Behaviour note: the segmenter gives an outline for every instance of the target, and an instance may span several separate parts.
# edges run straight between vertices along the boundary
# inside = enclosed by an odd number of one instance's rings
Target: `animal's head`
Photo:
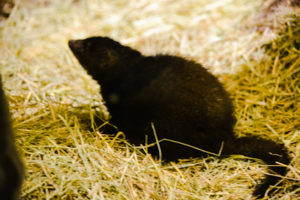
[[[114,74],[118,70],[117,67],[122,67],[127,65],[138,56],[140,56],[140,53],[109,38],[105,37],[91,37],[86,39],[80,40],[69,40],[69,46],[73,53],[76,57],[80,63],[87,71],[91,75],[98,80],[101,77]]]

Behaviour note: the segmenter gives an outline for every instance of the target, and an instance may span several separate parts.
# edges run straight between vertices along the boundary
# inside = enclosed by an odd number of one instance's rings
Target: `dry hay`
[[[287,15],[295,10],[298,10],[300,7],[300,1],[298,0],[267,0],[261,10],[257,15],[257,16],[253,22],[251,22],[253,29],[253,23],[257,27],[257,31],[262,32],[268,32],[275,29],[279,30],[283,28],[283,22],[287,20],[282,20],[282,16],[286,16]]]
[[[159,1],[109,0],[97,1],[23,0],[17,1],[10,17],[0,24],[1,37],[0,41],[1,71],[6,92],[9,101],[16,134],[16,141],[19,151],[25,162],[27,170],[26,178],[23,185],[22,199],[250,199],[254,185],[264,172],[264,168],[256,163],[231,158],[222,160],[214,158],[181,160],[177,163],[162,164],[143,153],[148,149],[133,147],[124,140],[124,134],[120,132],[116,135],[101,135],[94,126],[95,115],[102,119],[108,119],[108,113],[99,94],[99,86],[84,71],[71,54],[67,47],[67,41],[71,38],[82,38],[93,35],[106,35],[149,54],[166,52],[191,58],[202,63],[215,73],[220,75],[220,79],[225,83],[234,100],[238,122],[236,128],[237,134],[257,134],[284,142],[291,152],[293,159],[288,177],[280,188],[276,196],[267,199],[300,199],[300,190],[296,186],[300,179],[299,107],[299,41],[295,43],[300,30],[289,24],[287,31],[283,31],[279,38],[261,48],[261,45],[276,37],[276,32],[269,29],[259,34],[252,23],[262,9],[263,2],[240,0],[208,1],[200,0],[174,1],[167,0]],[[284,22],[290,19],[299,19],[299,11],[295,17],[275,19]],[[232,75],[224,74],[236,72]]]

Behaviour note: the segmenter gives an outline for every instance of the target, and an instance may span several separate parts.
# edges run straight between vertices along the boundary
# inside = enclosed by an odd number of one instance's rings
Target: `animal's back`
[[[218,80],[199,64],[182,58],[173,56],[162,55],[158,56],[145,57],[138,61],[134,66],[130,67],[126,79],[126,74],[121,78],[128,83],[131,73],[134,73],[135,69],[140,73],[134,75],[135,80],[131,80],[131,84],[127,84],[123,89],[128,91],[126,96],[121,98],[120,104],[115,105],[109,105],[113,118],[117,118],[116,121],[120,128],[128,133],[129,139],[135,140],[141,136],[140,140],[144,140],[143,132],[148,132],[149,138],[153,138],[150,122],[153,122],[155,126],[159,131],[158,135],[160,139],[165,138],[179,140],[192,145],[206,147],[215,152],[219,149],[221,142],[225,140],[233,135],[232,128],[234,121],[232,104],[226,92]],[[199,152],[196,153],[187,156],[196,156]],[[137,123],[131,123],[132,118]],[[166,150],[172,150],[169,145]],[[143,79],[142,84],[138,80]]]

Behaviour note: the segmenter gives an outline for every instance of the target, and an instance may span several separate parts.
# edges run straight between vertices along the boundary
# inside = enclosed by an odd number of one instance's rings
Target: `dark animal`
[[[102,95],[111,114],[111,122],[123,130],[130,141],[136,144],[145,143],[145,135],[148,135],[148,143],[155,142],[151,125],[153,123],[159,139],[167,138],[189,144],[217,154],[223,141],[224,145],[222,155],[240,154],[250,157],[258,158],[270,165],[269,170],[282,176],[286,174],[286,167],[273,166],[278,162],[289,164],[290,160],[286,148],[281,144],[254,136],[238,138],[233,134],[233,128],[235,121],[233,114],[233,107],[227,93],[217,79],[199,64],[180,57],[167,55],[143,56],[139,52],[106,37],[94,37],[83,40],[69,40],[69,46],[76,57],[89,74],[101,84]],[[181,158],[205,156],[206,154],[189,147],[171,142],[160,142],[163,158],[167,160],[174,160]],[[280,178],[268,174],[261,184],[256,185],[254,196],[262,197],[270,185],[276,184]],[[157,155],[157,149],[150,150],[151,153]]]
[[[18,199],[23,178],[23,165],[17,153],[14,142],[12,129],[11,126],[9,112],[4,92],[2,88],[2,84],[0,79],[0,125],[1,129],[0,134],[0,199],[7,200],[14,200]]]

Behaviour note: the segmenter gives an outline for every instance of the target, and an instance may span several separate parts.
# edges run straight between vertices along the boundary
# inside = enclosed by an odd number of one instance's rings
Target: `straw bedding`
[[[300,199],[299,183],[300,179],[300,136],[299,132],[300,116],[300,76],[299,41],[300,35],[299,12],[298,8],[282,8],[276,17],[263,14],[264,10],[271,2],[238,0],[210,1],[199,0],[177,1],[92,0],[85,1],[33,0],[16,1],[10,17],[5,21],[0,21],[0,63],[4,86],[10,106],[18,150],[26,165],[26,176],[22,191],[22,199],[250,199],[253,187],[265,171],[263,166],[256,162],[240,160],[238,156],[222,160],[212,157],[204,159],[188,159],[173,163],[163,164],[147,155],[145,147],[135,147],[125,141],[125,133],[120,132],[113,135],[104,135],[99,132],[95,122],[108,119],[109,114],[99,93],[100,87],[80,66],[67,47],[67,40],[97,35],[108,36],[137,49],[147,55],[158,53],[168,53],[187,57],[201,63],[220,78],[232,96],[238,121],[235,130],[238,135],[255,134],[284,142],[293,157],[287,176],[275,195],[265,199]]]

